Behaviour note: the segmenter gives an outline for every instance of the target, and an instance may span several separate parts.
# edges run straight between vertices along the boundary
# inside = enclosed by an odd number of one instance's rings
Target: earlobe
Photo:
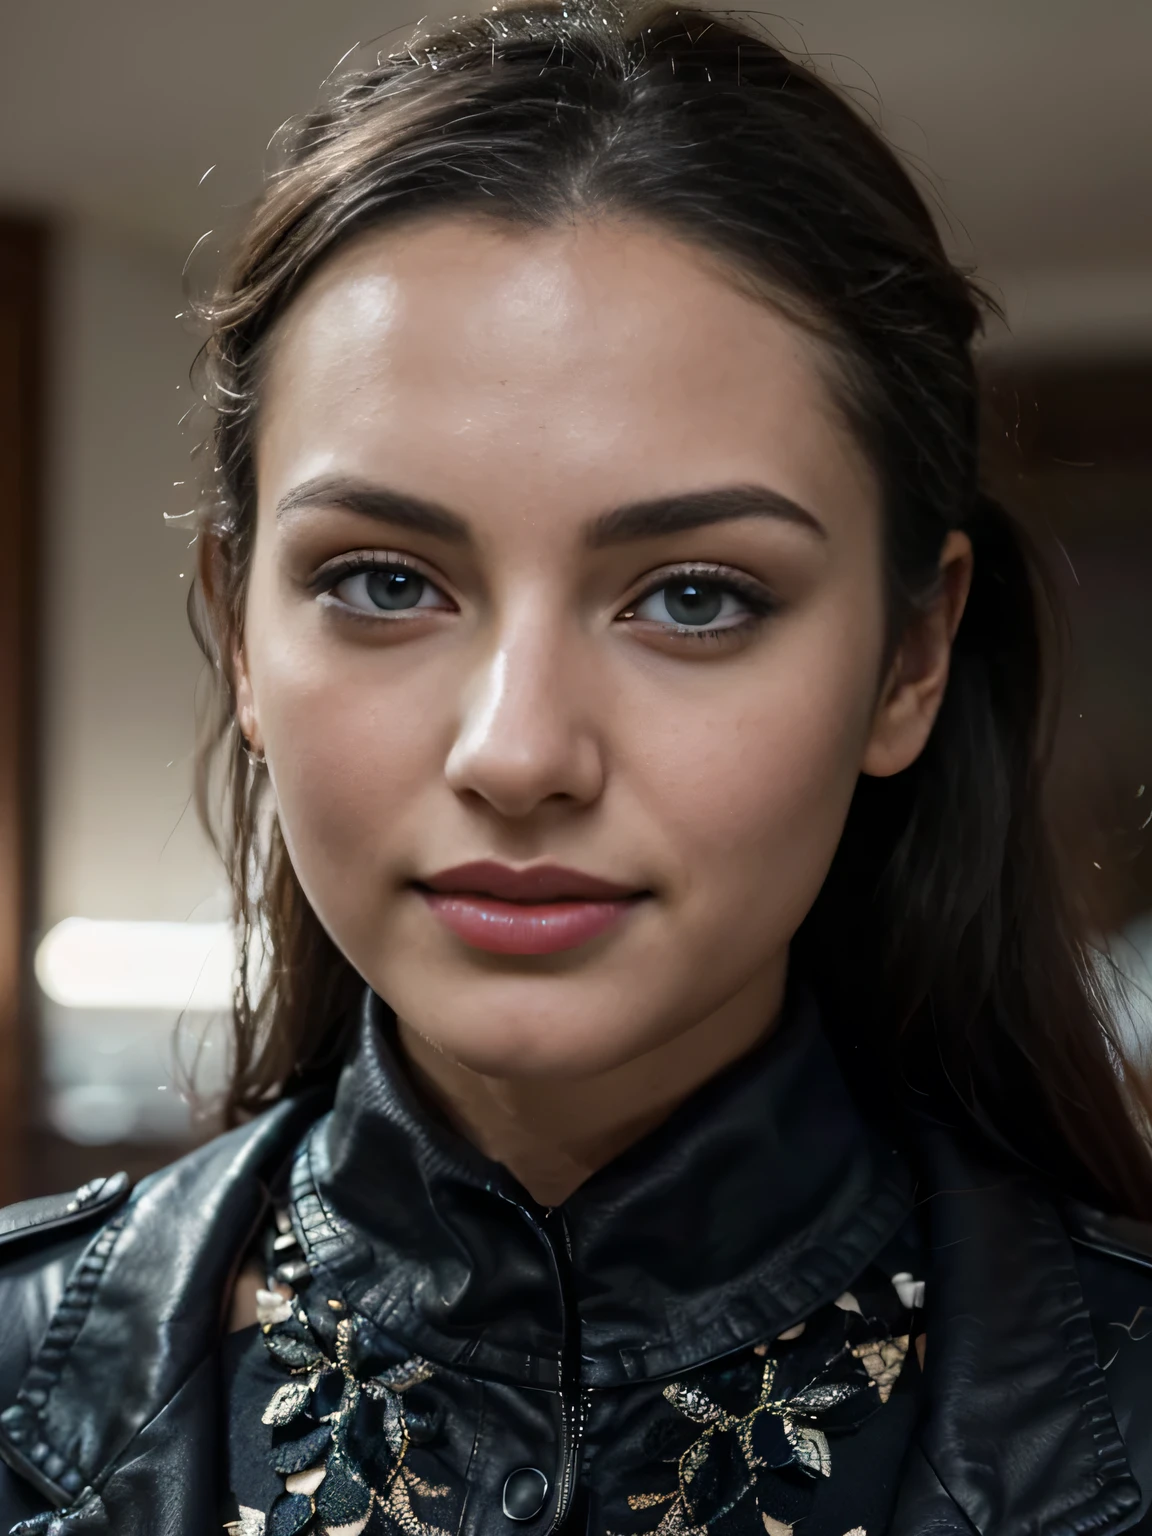
[[[948,681],[952,645],[962,617],[971,582],[973,559],[972,545],[967,535],[955,530],[948,535],[941,553],[939,586],[932,602],[910,619],[891,664],[873,718],[872,727],[861,764],[861,772],[876,777],[892,776],[910,766],[922,752],[936,719]]]
[[[235,717],[241,734],[250,751],[259,756],[263,756],[264,748],[250,678],[242,649],[237,649],[233,655],[232,664],[235,700]]]

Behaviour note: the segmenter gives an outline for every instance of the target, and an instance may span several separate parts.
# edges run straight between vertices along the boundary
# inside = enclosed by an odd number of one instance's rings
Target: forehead
[[[730,282],[716,261],[664,231],[622,222],[577,223],[528,232],[472,218],[428,220],[362,237],[329,259],[296,299],[271,342],[256,450],[262,504],[304,480],[335,472],[382,483],[478,512],[490,491],[529,516],[546,496],[552,520],[569,508],[574,516],[633,499],[713,484],[764,481],[803,504],[832,510],[849,483],[870,490],[871,476],[833,401],[818,346],[804,331]]]

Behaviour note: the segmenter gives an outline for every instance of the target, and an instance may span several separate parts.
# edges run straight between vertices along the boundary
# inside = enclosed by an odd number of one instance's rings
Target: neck
[[[782,964],[776,974],[738,995],[687,1030],[655,1048],[601,1072],[579,1077],[540,1079],[483,1075],[443,1054],[404,1020],[398,1020],[398,1038],[416,1082],[456,1129],[489,1158],[504,1165],[540,1204],[550,1207],[564,1202],[587,1178],[656,1127],[693,1092],[764,1038],[776,1025],[783,999],[785,970]]]

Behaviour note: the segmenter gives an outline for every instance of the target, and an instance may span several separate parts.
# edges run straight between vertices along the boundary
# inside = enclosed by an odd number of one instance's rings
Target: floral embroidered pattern
[[[647,1527],[642,1536],[747,1536],[761,1528],[771,1536],[792,1536],[794,1524],[808,1512],[817,1482],[831,1475],[833,1459],[828,1436],[852,1431],[889,1399],[908,1352],[909,1335],[894,1335],[877,1320],[863,1318],[852,1297],[812,1319],[807,1330],[790,1329],[783,1348],[760,1346],[751,1354],[759,1377],[751,1404],[720,1401],[739,1372],[714,1373],[716,1387],[707,1374],[668,1386],[663,1395],[675,1410],[701,1431],[678,1457],[674,1485],[670,1490],[629,1496],[628,1507],[634,1512],[661,1510],[659,1524]],[[865,1536],[860,1527],[847,1536]]]
[[[603,1479],[604,1536],[799,1536],[806,1530],[860,1536],[878,1516],[874,1499],[856,1497],[854,1484],[818,1497],[833,1472],[837,1438],[853,1432],[890,1400],[905,1364],[916,1311],[907,1307],[897,1279],[922,1300],[921,1283],[871,1270],[860,1277],[854,1290],[781,1332],[772,1343],[755,1344],[667,1385],[652,1381],[635,1402],[628,1434],[611,1445],[611,1471],[600,1449],[593,1464]],[[444,1431],[445,1415],[462,1407],[453,1375],[412,1354],[327,1289],[280,1216],[266,1256],[270,1282],[289,1291],[259,1291],[257,1309],[267,1355],[282,1375],[263,1411],[270,1462],[284,1491],[250,1497],[225,1529],[229,1536],[449,1536],[457,1527],[474,1470]],[[615,1408],[601,1404],[607,1417],[588,1444],[609,1444]],[[627,1493],[643,1466],[644,1492]],[[499,1512],[499,1482],[488,1490]]]
[[[239,1508],[239,1519],[225,1523],[224,1530],[230,1536],[265,1536],[265,1517],[263,1513],[241,1504]]]
[[[385,1536],[449,1536],[441,1526],[426,1519],[417,1506],[446,1497],[450,1490],[424,1482],[408,1465],[409,1431],[402,1394],[432,1376],[431,1367],[418,1357],[388,1364],[388,1346],[362,1317],[344,1314],[343,1302],[328,1301],[334,1328],[314,1326],[299,1301],[265,1291],[258,1296],[265,1343],[271,1358],[290,1375],[264,1410],[263,1421],[274,1428],[273,1467],[285,1480],[285,1489],[267,1514],[266,1536],[356,1536],[365,1530]]]

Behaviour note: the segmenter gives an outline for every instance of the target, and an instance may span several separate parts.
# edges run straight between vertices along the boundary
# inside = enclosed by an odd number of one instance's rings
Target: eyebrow
[[[774,519],[799,527],[825,540],[828,535],[824,525],[810,512],[781,493],[755,483],[700,490],[625,504],[596,517],[585,530],[585,545],[595,549],[682,532],[724,521],[754,517]],[[293,488],[278,501],[275,512],[278,519],[304,507],[341,509],[458,545],[472,542],[468,522],[457,513],[437,503],[391,489],[337,477],[318,477]]]
[[[596,518],[587,530],[586,541],[589,547],[596,548],[686,531],[723,521],[747,518],[770,518],[797,526],[823,539],[828,537],[826,528],[813,514],[783,494],[761,485],[747,484],[721,487],[644,500],[619,507]]]
[[[312,507],[344,510],[413,531],[426,533],[446,542],[460,544],[471,542],[471,534],[465,519],[439,504],[395,490],[337,477],[319,477],[298,485],[286,493],[276,504],[277,520],[300,508]]]

